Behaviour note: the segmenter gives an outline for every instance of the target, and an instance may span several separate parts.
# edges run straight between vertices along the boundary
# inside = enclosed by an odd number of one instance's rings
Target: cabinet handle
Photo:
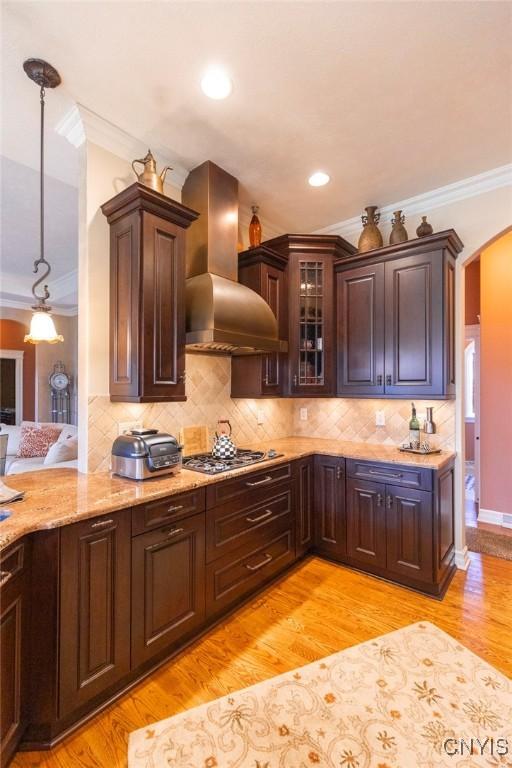
[[[383,384],[383,375],[379,374],[381,375],[377,375],[377,385],[380,386]]]
[[[339,481],[341,479],[342,475],[342,469],[340,465],[338,465],[336,469],[336,477]]]
[[[377,496],[377,506],[379,507],[383,506],[382,505],[383,498],[381,493],[378,493]]]
[[[293,379],[293,385],[296,386],[297,386],[298,382],[298,379],[297,374],[294,374]]]
[[[403,473],[387,473],[383,471],[379,470],[375,470],[370,468],[369,470],[368,468],[368,474],[371,474],[376,475],[380,477],[385,477],[394,479],[399,478],[399,479],[403,478]]]
[[[177,505],[175,506],[170,506],[167,510],[167,514],[168,514],[179,511],[179,510],[183,509],[183,505]]]
[[[387,505],[388,509],[392,507],[393,502],[393,498],[391,494],[388,494],[387,499]]]
[[[264,378],[264,383],[267,387],[269,384],[269,378],[267,374]]]
[[[251,571],[256,571],[260,569],[272,561],[273,557],[269,554],[266,554],[264,560],[257,564],[258,565],[252,566],[246,563],[246,568]]]
[[[107,519],[109,520],[102,520],[91,524],[90,528],[96,528],[105,527],[111,525],[115,522],[111,519]]]
[[[0,573],[0,585],[4,585],[12,576],[12,572],[11,571],[7,571],[1,570]]]
[[[272,510],[266,510],[263,514],[258,516],[254,518],[248,517],[246,517],[246,521],[250,523],[255,523],[260,521],[266,519],[273,514]]]
[[[246,482],[246,486],[250,487],[259,486],[267,483],[272,481],[274,479],[270,476],[267,476],[261,480],[257,481],[252,481],[254,482],[248,481]]]
[[[386,384],[387,386],[391,386],[392,382],[392,378],[391,375],[387,375],[386,378]]]
[[[180,533],[184,532],[185,529],[181,527],[182,528],[177,528],[170,530],[167,534],[167,536],[168,538],[176,535]]]
[[[183,372],[180,376],[179,374],[178,380],[181,382],[186,382],[186,372]]]

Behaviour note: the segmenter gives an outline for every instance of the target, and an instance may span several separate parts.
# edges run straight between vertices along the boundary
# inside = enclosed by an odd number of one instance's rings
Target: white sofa
[[[76,458],[72,460],[63,461],[56,463],[45,463],[45,457],[21,458],[16,457],[21,436],[21,426],[16,426],[1,424],[1,429],[0,434],[8,434],[5,475],[12,475],[26,472],[60,468],[77,468],[78,462]],[[62,427],[60,440],[69,437],[76,437],[77,433],[77,427],[73,425],[63,424],[56,424],[52,426]],[[35,422],[23,422],[22,425],[28,424],[32,424]]]

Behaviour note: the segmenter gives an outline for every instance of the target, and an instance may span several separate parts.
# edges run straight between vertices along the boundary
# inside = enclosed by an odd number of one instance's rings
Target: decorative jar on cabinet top
[[[360,253],[370,251],[382,247],[383,243],[382,235],[377,225],[380,219],[380,213],[377,213],[377,206],[369,206],[365,208],[366,214],[362,215],[361,219],[363,224],[363,230],[359,238],[358,245],[358,249]]]

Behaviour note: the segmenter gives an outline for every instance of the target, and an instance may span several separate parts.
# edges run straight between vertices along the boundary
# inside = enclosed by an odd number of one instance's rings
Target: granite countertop
[[[424,456],[402,453],[396,447],[316,438],[290,437],[261,443],[256,446],[243,446],[266,451],[273,448],[283,456],[259,464],[212,476],[184,469],[175,476],[168,475],[140,482],[114,476],[107,472],[92,474],[82,474],[73,469],[54,469],[4,477],[5,484],[14,489],[26,491],[24,500],[2,505],[0,511],[10,510],[12,516],[0,522],[0,550],[25,535],[35,531],[58,527],[189,490],[262,468],[314,454],[322,454],[357,459],[364,459],[432,469],[441,469],[454,457],[455,453],[447,451]]]

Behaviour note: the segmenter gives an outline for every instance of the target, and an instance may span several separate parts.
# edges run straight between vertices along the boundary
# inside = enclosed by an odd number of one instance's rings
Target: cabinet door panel
[[[429,492],[387,487],[386,516],[387,538],[387,567],[390,571],[416,579],[429,582],[433,582],[432,500],[432,496]]]
[[[130,646],[129,642],[130,620],[130,509],[110,516],[65,527],[61,530],[61,602],[60,651],[60,716],[66,714],[104,690],[121,678],[130,670]]]
[[[185,235],[183,229],[172,223],[145,212],[143,216],[143,293],[144,367],[141,373],[144,380],[144,396],[164,396],[171,392],[176,396],[184,396],[185,388],[183,377],[185,364],[184,262],[183,258],[184,240]]]
[[[413,256],[385,263],[385,392],[391,395],[429,396],[443,393],[443,366],[442,253]]]
[[[337,329],[338,351],[338,393],[347,395],[380,394],[384,393],[384,264],[377,264],[338,273],[337,278]]]
[[[318,550],[334,557],[344,555],[346,551],[345,489],[344,478],[344,460],[340,458],[324,456],[315,456],[314,464],[315,470],[315,545]]]
[[[132,666],[136,666],[178,643],[204,620],[205,516],[201,514],[185,520],[178,521],[170,527],[146,533],[133,539],[132,550]]]
[[[352,478],[347,481],[347,554],[351,559],[363,563],[369,563],[379,566],[386,566],[385,508],[385,486],[379,483],[357,480]]]
[[[313,519],[312,515],[313,501],[313,460],[310,458],[298,460],[296,466],[296,502],[295,506],[296,522],[296,551],[297,557],[304,555],[313,543]]]

